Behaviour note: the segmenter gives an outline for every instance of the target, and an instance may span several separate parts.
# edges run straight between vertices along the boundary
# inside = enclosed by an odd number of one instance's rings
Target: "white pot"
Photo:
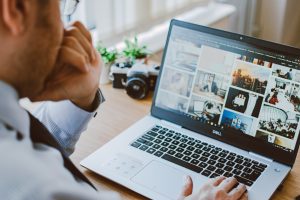
[[[109,77],[110,69],[112,64],[110,63],[108,63],[104,65],[101,72],[100,80],[100,84],[107,84],[111,82],[110,78]]]

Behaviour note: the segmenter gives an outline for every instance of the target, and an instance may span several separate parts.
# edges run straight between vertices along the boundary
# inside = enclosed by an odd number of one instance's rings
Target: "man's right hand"
[[[200,188],[198,191],[193,192],[193,183],[191,177],[187,176],[185,184],[181,194],[180,200],[247,200],[248,196],[245,185],[241,184],[239,184],[235,178],[232,178],[218,177],[211,180]],[[238,186],[236,188],[235,186],[238,184]]]

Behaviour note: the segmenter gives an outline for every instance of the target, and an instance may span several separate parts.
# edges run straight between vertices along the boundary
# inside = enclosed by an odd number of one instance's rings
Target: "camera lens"
[[[132,77],[134,78],[130,78],[130,80],[128,80],[126,88],[127,94],[131,97],[135,99],[142,99],[146,97],[149,91],[149,89],[148,85],[145,80],[145,79],[138,77]]]

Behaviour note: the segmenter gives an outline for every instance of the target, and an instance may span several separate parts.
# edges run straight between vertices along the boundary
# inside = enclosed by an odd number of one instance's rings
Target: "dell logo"
[[[219,136],[222,136],[222,133],[220,131],[214,130],[213,129],[212,133]]]

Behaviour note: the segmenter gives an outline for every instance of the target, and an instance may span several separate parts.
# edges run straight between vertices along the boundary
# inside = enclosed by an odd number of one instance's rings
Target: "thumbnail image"
[[[215,73],[221,74],[223,75],[230,76],[234,62],[240,55],[229,52],[214,48],[206,46],[203,46],[202,49],[201,55],[199,59],[198,65],[200,70],[203,69],[210,72]]]
[[[245,89],[250,90],[257,93],[264,94],[266,89],[267,84],[270,73],[268,69],[262,68],[258,68],[258,67],[254,65],[249,63],[249,64],[238,60],[236,68],[233,74],[233,76],[232,85]]]
[[[252,116],[254,117],[258,117],[261,107],[263,101],[263,97],[250,93],[239,90],[238,89],[230,88],[228,94],[225,106],[226,107],[233,110],[243,113],[246,115]]]
[[[271,68],[273,64],[272,62],[265,61],[261,59],[258,59],[253,57],[245,56],[240,56],[242,57],[238,58],[240,60],[251,63],[262,66],[269,68]]]
[[[176,70],[170,68],[166,68],[164,71],[164,73],[162,79],[161,88],[175,93],[181,95],[188,97],[190,96],[192,85],[193,80],[193,76],[186,73],[180,72]]]
[[[272,104],[279,108],[290,111],[295,111],[300,112],[300,86],[297,84],[293,84],[288,81],[283,80],[278,78],[271,78],[269,81],[268,89],[267,90],[267,94],[265,98],[265,102]]]
[[[293,69],[283,66],[276,64],[273,65],[272,75],[275,76],[289,80],[293,80],[294,79],[296,70],[294,69]]]
[[[201,121],[208,121],[218,124],[220,116],[222,109],[222,104],[218,103],[202,98],[203,97],[192,96],[188,110],[189,114],[191,114],[195,116],[200,118]]]
[[[160,91],[157,97],[156,104],[156,106],[166,109],[170,111],[179,112],[186,112],[188,105],[188,100],[184,98],[171,94],[166,92]]]
[[[178,39],[174,39],[170,41],[166,58],[166,64],[171,67],[180,69],[185,70],[189,72],[195,72],[197,67],[197,64],[199,57],[201,49],[202,48],[198,47],[194,44],[193,43]]]
[[[226,110],[224,110],[221,122],[222,125],[227,128],[232,128],[238,130],[243,133],[251,135],[251,129],[253,121],[253,119],[249,118],[233,112]]]
[[[258,130],[255,137],[265,141],[269,143],[275,144],[286,148],[293,149],[293,145],[291,140],[283,138],[284,137],[280,137],[270,133],[268,133]]]
[[[259,124],[259,128],[266,131],[271,132],[278,135],[291,139],[293,139],[295,135],[297,128],[299,120],[300,115],[296,114],[292,112],[288,112],[282,109],[273,107],[272,106],[264,105],[261,112]]]
[[[225,95],[228,88],[229,82],[229,77],[225,77],[205,72],[201,71],[198,71],[195,82],[195,86],[193,92],[199,95],[207,97],[211,99],[216,100],[222,102],[224,101]]]

